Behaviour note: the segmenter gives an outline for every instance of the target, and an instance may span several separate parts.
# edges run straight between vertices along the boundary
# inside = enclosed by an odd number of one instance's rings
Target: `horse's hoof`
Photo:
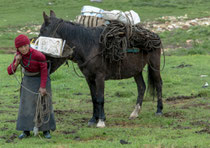
[[[164,114],[161,112],[156,112],[156,116],[162,116]]]
[[[133,115],[135,114],[131,114],[129,118],[130,120],[135,119],[138,117],[138,114]]]
[[[96,127],[100,128],[104,128],[105,127],[105,123],[104,120],[99,119],[98,123],[97,123]]]
[[[96,124],[97,122],[97,121],[93,116],[88,122],[88,126],[92,126]]]
[[[130,116],[129,118],[130,120],[135,119],[138,117],[138,112],[137,111],[133,111]]]
[[[97,123],[94,122],[88,122],[88,126],[93,126]]]
[[[133,119],[137,118],[139,114],[140,110],[140,105],[138,103],[135,107],[134,111],[131,113],[129,118],[130,120]]]

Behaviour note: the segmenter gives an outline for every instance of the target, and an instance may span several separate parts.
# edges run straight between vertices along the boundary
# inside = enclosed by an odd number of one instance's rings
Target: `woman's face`
[[[25,44],[27,45],[24,45],[18,48],[18,51],[22,53],[21,54],[25,55],[26,54],[28,53],[30,48],[29,45],[30,44]]]

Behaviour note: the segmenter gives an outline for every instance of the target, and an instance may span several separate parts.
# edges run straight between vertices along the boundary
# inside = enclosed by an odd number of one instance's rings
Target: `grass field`
[[[166,57],[166,64],[164,69],[161,73],[163,81],[163,101],[164,103],[163,116],[160,117],[155,115],[157,103],[148,95],[145,97],[140,115],[136,120],[129,120],[128,117],[133,110],[135,105],[137,94],[136,84],[133,79],[129,79],[117,81],[106,81],[105,90],[105,100],[106,128],[101,129],[93,127],[88,127],[87,123],[92,114],[92,104],[88,87],[84,79],[79,77],[74,73],[72,65],[69,67],[64,65],[51,75],[53,95],[53,103],[57,127],[56,131],[52,132],[52,139],[48,140],[38,137],[31,137],[20,141],[17,137],[21,132],[15,130],[16,126],[16,121],[19,104],[19,84],[13,76],[8,76],[6,69],[13,59],[13,54],[4,54],[9,50],[14,50],[14,38],[19,34],[18,30],[24,32],[28,30],[34,31],[36,26],[43,22],[42,13],[45,10],[49,15],[49,10],[54,10],[58,17],[68,20],[74,19],[80,12],[82,5],[93,5],[107,10],[118,9],[125,11],[132,9],[140,14],[142,23],[146,21],[159,20],[161,16],[182,16],[186,14],[191,18],[210,16],[210,1],[206,0],[141,0],[105,0],[101,3],[92,3],[88,0],[41,0],[21,0],[17,1],[9,0],[0,0],[0,89],[0,147],[4,148],[17,147],[53,147],[57,148],[78,147],[105,147],[110,148],[120,147],[139,148],[143,147],[147,148],[178,147],[197,147],[205,148],[210,147],[210,87],[202,88],[207,81],[210,85],[210,53],[210,26],[197,26],[191,27],[187,30],[177,29],[176,30],[163,32],[159,34],[166,49],[171,48],[165,51]],[[16,74],[20,81],[20,71],[18,70]],[[145,67],[144,74],[145,81],[147,71]],[[186,43],[187,40],[193,40],[191,44]],[[26,34],[32,37],[36,34]],[[81,74],[76,65],[75,66],[77,71]]]
[[[1,89],[0,102],[0,115],[1,123],[0,128],[2,132],[0,132],[0,145],[3,147],[18,147],[22,147],[25,145],[41,147],[100,147],[123,147],[124,145],[120,144],[120,139],[128,142],[127,147],[207,147],[210,145],[209,138],[210,131],[209,126],[210,93],[208,88],[202,88],[203,83],[210,81],[209,76],[201,78],[200,75],[209,75],[209,67],[208,62],[210,57],[206,55],[188,56],[183,56],[179,57],[173,56],[166,57],[167,64],[162,74],[164,85],[163,89],[164,113],[162,117],[155,116],[156,106],[156,102],[147,97],[143,103],[143,108],[139,118],[135,120],[129,120],[128,118],[135,104],[137,93],[135,84],[133,79],[117,81],[107,81],[105,93],[105,110],[107,117],[107,127],[103,129],[93,128],[87,127],[87,123],[92,113],[92,105],[87,85],[84,79],[77,77],[73,71],[72,67],[63,66],[51,76],[53,91],[53,101],[57,126],[57,130],[52,133],[53,137],[50,141],[36,137],[32,137],[26,140],[18,141],[17,136],[20,132],[15,131],[15,126],[19,102],[19,85],[13,76],[7,76],[6,67],[13,57],[12,55],[1,55],[1,66],[4,70],[1,74],[1,81],[0,85]],[[191,96],[192,95],[200,97],[185,98],[184,96]],[[203,63],[203,66],[199,66],[198,63]],[[170,99],[176,99],[171,102]],[[18,78],[21,76],[17,73]],[[179,98],[175,96],[183,96]]]

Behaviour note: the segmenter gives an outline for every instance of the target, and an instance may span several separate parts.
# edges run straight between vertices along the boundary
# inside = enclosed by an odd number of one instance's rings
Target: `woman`
[[[47,63],[45,55],[38,51],[30,47],[30,42],[29,38],[25,35],[21,35],[17,36],[15,40],[15,46],[17,50],[16,55],[14,59],[12,64],[9,65],[7,70],[9,75],[14,74],[19,64],[23,67],[24,75],[21,85],[20,96],[20,103],[18,116],[16,129],[24,132],[19,136],[19,140],[30,136],[30,131],[38,128],[39,131],[43,131],[44,137],[49,139],[51,138],[50,131],[51,130],[55,131],[56,127],[53,111],[51,97],[51,83],[47,67]],[[42,98],[46,97],[49,104],[48,108],[49,112],[48,116],[45,115],[43,120],[40,119],[42,116],[38,115],[37,109],[41,108],[37,103],[38,99]],[[44,107],[46,110],[46,103]],[[35,119],[35,117],[40,117],[38,118]],[[39,122],[44,120],[44,122]]]

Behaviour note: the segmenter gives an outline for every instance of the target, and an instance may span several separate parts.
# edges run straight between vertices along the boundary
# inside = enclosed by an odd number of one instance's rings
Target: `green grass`
[[[88,87],[84,79],[77,77],[73,71],[72,67],[63,66],[53,74],[51,74],[53,95],[53,102],[57,126],[57,130],[53,132],[51,140],[40,139],[39,137],[32,137],[22,140],[16,138],[12,139],[12,136],[20,134],[15,128],[16,121],[19,102],[19,85],[13,76],[8,76],[6,69],[9,64],[13,59],[13,55],[0,55],[1,62],[0,66],[3,70],[0,74],[1,79],[0,84],[0,113],[0,118],[1,122],[0,127],[0,147],[23,147],[27,144],[27,147],[101,147],[152,147],[206,147],[210,146],[209,137],[209,119],[210,111],[209,113],[210,102],[209,87],[203,89],[202,86],[205,82],[210,82],[210,75],[209,71],[210,67],[208,63],[210,57],[206,55],[182,56],[166,56],[166,66],[163,72],[162,70],[163,86],[164,115],[160,117],[155,116],[156,106],[156,102],[149,98],[146,98],[143,103],[143,107],[139,117],[135,120],[129,120],[128,118],[134,107],[137,95],[136,86],[133,79],[122,80],[118,81],[106,81],[105,96],[105,111],[107,119],[106,124],[106,128],[100,129],[93,127],[87,127],[87,123],[92,114],[92,105]],[[201,94],[201,96],[193,99],[170,101],[165,101],[169,97],[174,97],[182,95],[189,96],[192,94]],[[124,140],[130,143],[126,145],[120,144],[120,140]],[[180,64],[187,65],[192,65],[188,67],[178,68]],[[16,72],[17,76],[20,80],[20,72]],[[204,74],[209,76],[202,78],[199,76]],[[146,71],[144,75],[146,80]]]
[[[210,41],[209,43],[210,37],[210,26],[202,26],[204,27],[198,26],[194,26],[196,27],[191,27],[189,30],[177,29],[169,32],[169,31],[164,32],[160,34],[163,44],[166,47],[170,47],[171,50],[167,51],[166,54],[167,55],[190,55],[201,54],[205,55],[206,54],[210,54]],[[186,42],[189,40],[191,40],[190,44]],[[177,49],[178,47],[178,51]]]
[[[153,19],[162,16],[170,15],[177,16],[187,14],[191,17],[198,17],[209,16],[210,12],[208,11],[210,6],[209,7],[210,2],[207,0],[192,1],[188,0],[149,0],[151,1],[145,0],[117,0],[113,1],[109,0],[104,0],[103,3],[91,3],[90,1],[76,0],[78,1],[72,0],[41,0],[43,1],[23,0],[16,1],[10,0],[1,0],[1,13],[0,15],[3,21],[2,21],[0,26],[17,25],[22,25],[26,23],[42,23],[42,11],[48,11],[52,8],[60,17],[65,18],[74,19],[76,15],[78,15],[83,5],[91,5],[99,7],[103,9],[110,10],[117,9],[125,11],[132,9],[139,13],[143,21],[149,19]]]

